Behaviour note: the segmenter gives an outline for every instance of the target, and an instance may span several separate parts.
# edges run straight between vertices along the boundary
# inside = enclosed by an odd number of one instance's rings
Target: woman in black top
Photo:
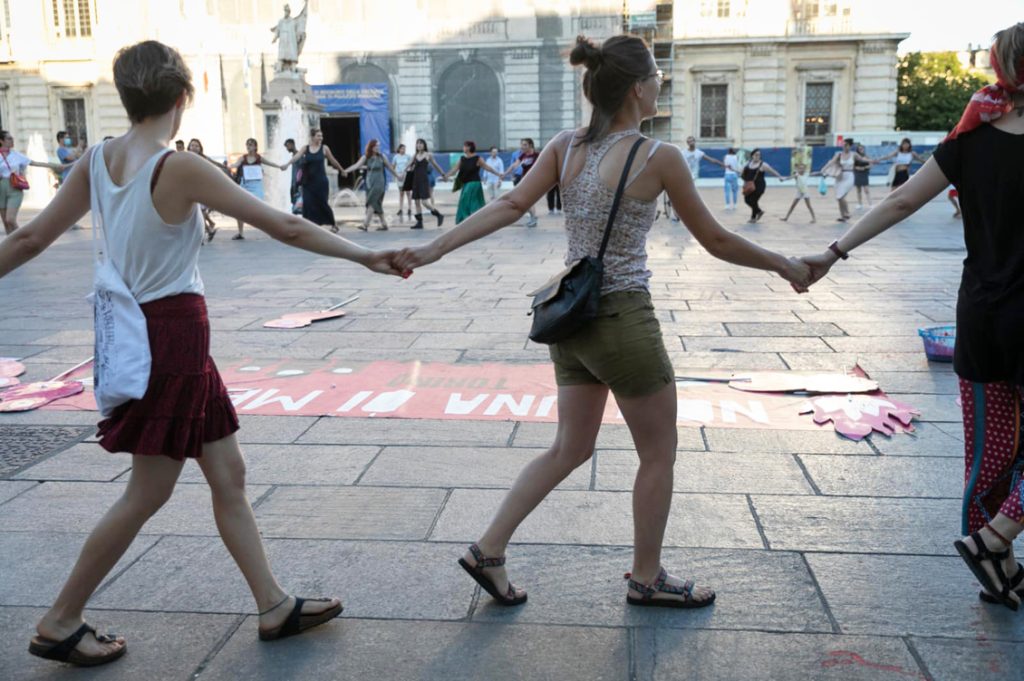
[[[974,94],[959,124],[917,173],[883,201],[821,255],[805,258],[816,280],[825,275],[836,260],[915,212],[952,183],[959,191],[967,252],[957,304],[957,332],[953,367],[959,375],[965,440],[965,484],[962,525],[963,538],[953,544],[984,589],[981,599],[1017,609],[1024,595],[1024,572],[1013,557],[1012,542],[1024,529],[1024,448],[1019,447],[1024,394],[1024,235],[1021,231],[1020,200],[1024,190],[1024,74],[1024,22],[997,33],[991,61],[999,81]]]
[[[332,164],[342,175],[346,174],[342,166],[336,159],[328,146],[323,143],[323,132],[318,128],[312,128],[310,138],[310,143],[304,146],[288,161],[279,167],[283,170],[293,163],[300,163],[301,176],[298,181],[302,188],[302,216],[313,223],[330,227],[332,232],[338,232],[333,212],[329,204],[329,185],[326,173],[326,161]]]
[[[857,193],[857,210],[862,209],[865,203],[869,209],[871,205],[870,189],[869,185],[870,179],[870,171],[872,164],[867,157],[866,151],[864,145],[858,143],[855,148],[856,154],[854,158],[854,167],[855,185]]]
[[[457,173],[456,187],[460,187],[460,198],[457,209],[456,224],[460,223],[476,211],[484,207],[485,201],[481,183],[480,169],[485,170],[496,175],[500,175],[497,171],[483,161],[481,157],[476,154],[476,146],[474,141],[466,140],[463,146],[464,155],[460,159],[459,164],[443,176],[446,181],[452,173]]]
[[[423,229],[422,210],[424,204],[436,219],[438,227],[442,226],[444,217],[436,208],[431,197],[431,190],[429,174],[429,166],[433,166],[442,177],[444,172],[429,151],[426,141],[422,139],[417,139],[413,157],[406,169],[407,177],[411,176],[412,199],[415,203],[416,211],[416,222],[410,229]]]
[[[752,208],[750,222],[757,222],[764,214],[757,202],[766,190],[766,183],[764,177],[765,172],[770,172],[781,180],[782,177],[774,168],[762,160],[760,150],[756,148],[751,152],[750,159],[742,171],[742,178],[744,182],[743,191],[745,203]]]

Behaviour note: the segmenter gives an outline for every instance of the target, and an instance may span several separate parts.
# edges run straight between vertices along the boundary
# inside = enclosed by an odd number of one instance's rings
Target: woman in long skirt
[[[382,204],[386,192],[387,182],[385,168],[397,177],[396,169],[380,152],[380,147],[378,139],[371,139],[368,143],[364,153],[354,164],[343,171],[345,175],[353,172],[365,166],[367,170],[366,175],[366,211],[363,224],[360,229],[367,232],[372,215],[376,215],[380,222],[379,231],[386,231],[388,227],[384,214]]]
[[[283,170],[293,163],[300,163],[301,178],[298,180],[302,187],[302,217],[315,224],[329,226],[332,232],[338,232],[333,212],[329,204],[329,185],[326,173],[326,161],[344,174],[344,170],[327,145],[323,143],[323,133],[318,127],[311,130],[309,145],[305,145],[288,161],[279,167]]]
[[[447,180],[451,174],[457,173],[456,185],[461,187],[456,219],[456,224],[460,223],[476,211],[484,207],[485,201],[481,180],[481,169],[496,175],[501,174],[477,155],[475,142],[471,140],[466,140],[463,145],[464,154],[458,165],[452,168],[443,178]]]

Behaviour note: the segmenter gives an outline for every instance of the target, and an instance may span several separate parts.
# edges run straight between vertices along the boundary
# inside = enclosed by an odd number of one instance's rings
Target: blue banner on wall
[[[370,139],[377,139],[380,143],[382,153],[390,159],[389,86],[385,83],[369,83],[365,84],[345,84],[313,85],[312,89],[327,113],[358,113],[360,121],[360,146],[364,148]]]

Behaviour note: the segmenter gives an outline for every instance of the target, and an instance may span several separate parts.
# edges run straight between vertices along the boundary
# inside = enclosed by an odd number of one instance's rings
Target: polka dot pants
[[[962,533],[975,532],[999,512],[1024,525],[1024,481],[1021,474],[1024,467],[1024,450],[1021,446],[1022,409],[1024,409],[1024,388],[1007,382],[977,383],[960,379],[960,385],[965,441],[965,487],[963,504]]]

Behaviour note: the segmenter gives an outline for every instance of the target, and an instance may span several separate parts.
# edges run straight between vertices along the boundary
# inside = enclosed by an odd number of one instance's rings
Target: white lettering
[[[229,390],[229,397],[231,400],[234,407],[237,408],[248,399],[262,392],[262,389],[249,389],[242,391],[235,391]]]
[[[539,417],[546,417],[550,415],[552,410],[552,407],[557,404],[557,396],[547,396],[542,398],[536,411],[535,415]]]
[[[746,408],[741,405],[737,402],[726,400],[720,401],[720,407],[723,421],[729,423],[735,423],[737,412],[758,423],[769,425],[770,421],[763,405],[760,401],[748,401]]]
[[[336,410],[338,412],[349,412],[374,393],[371,391],[361,391],[357,393]]]
[[[469,415],[481,405],[489,396],[489,394],[480,394],[471,400],[463,400],[460,393],[452,393],[445,408],[445,414],[458,415]]]
[[[714,413],[712,403],[706,400],[679,399],[677,403],[678,420],[689,421],[694,421],[702,423],[710,423],[714,421]]]
[[[487,408],[484,413],[490,416],[497,415],[503,407],[507,408],[514,416],[528,416],[529,410],[535,399],[535,395],[524,395],[521,401],[517,402],[511,394],[498,394]]]
[[[248,410],[256,409],[268,404],[279,403],[284,410],[293,412],[300,410],[324,392],[320,390],[316,390],[297,400],[294,400],[286,395],[275,397],[279,389],[269,389],[265,393],[242,408]]]
[[[363,412],[374,413],[391,412],[395,411],[401,407],[417,393],[407,390],[396,391],[380,393],[369,402],[361,408]]]

